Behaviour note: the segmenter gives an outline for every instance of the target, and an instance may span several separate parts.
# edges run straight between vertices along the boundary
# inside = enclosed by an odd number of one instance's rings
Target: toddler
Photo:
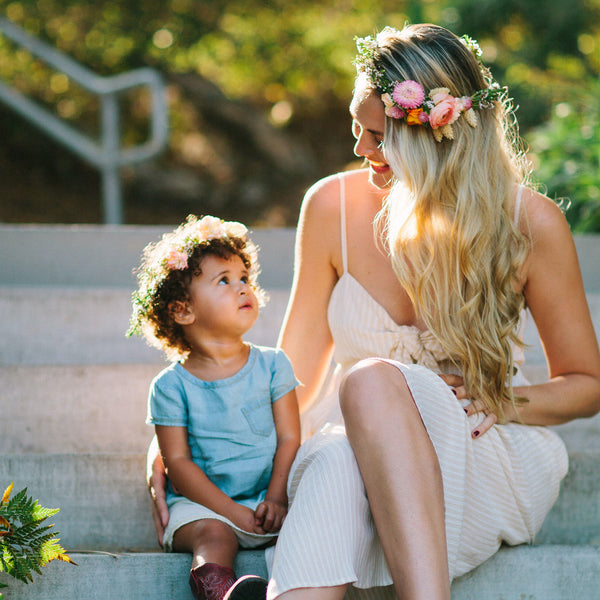
[[[273,543],[287,512],[286,481],[300,442],[300,424],[295,389],[298,383],[286,355],[281,350],[252,345],[241,338],[255,323],[263,295],[256,282],[257,271],[256,248],[248,238],[245,225],[208,216],[199,220],[190,214],[186,222],[154,244],[147,245],[138,274],[139,288],[133,295],[133,312],[128,335],[139,334],[164,351],[173,363],[155,377],[149,391],[147,424],[153,424],[169,480],[167,496],[170,518],[164,534],[164,547],[168,551],[191,552],[193,559],[189,582],[195,598],[205,600],[231,599],[263,594],[267,582],[251,575],[237,581],[232,567],[238,548],[257,548]]]

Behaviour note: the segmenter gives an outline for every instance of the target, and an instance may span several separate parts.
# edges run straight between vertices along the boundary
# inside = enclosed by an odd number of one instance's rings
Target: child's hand
[[[229,517],[233,523],[235,525],[241,529],[248,532],[262,534],[266,533],[264,529],[260,528],[260,530],[257,529],[255,521],[255,514],[250,508],[238,504],[236,508],[235,515]]]
[[[260,503],[254,513],[254,532],[259,533],[258,529],[270,533],[278,532],[281,528],[284,519],[287,513],[287,506],[283,503],[271,500],[265,500]]]

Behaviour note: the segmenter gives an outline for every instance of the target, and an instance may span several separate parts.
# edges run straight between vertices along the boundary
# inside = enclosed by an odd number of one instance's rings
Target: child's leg
[[[192,566],[189,583],[195,598],[199,600],[221,600],[230,587],[235,583],[236,577],[232,567],[238,548],[237,538],[229,526],[217,520],[211,519],[204,519],[187,524],[176,531],[173,540],[173,550],[181,552],[191,552],[193,556]]]
[[[208,562],[214,563],[231,568],[238,550],[238,541],[231,528],[223,522],[213,519],[203,519],[183,526],[175,532],[173,540],[173,550],[177,552],[191,552],[193,556],[192,567],[200,566]]]

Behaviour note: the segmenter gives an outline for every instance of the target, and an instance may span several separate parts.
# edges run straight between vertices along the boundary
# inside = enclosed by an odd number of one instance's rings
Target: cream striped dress
[[[560,481],[567,472],[568,460],[564,445],[558,436],[546,428],[511,424],[495,426],[479,439],[472,439],[471,432],[483,417],[466,415],[450,389],[435,373],[449,372],[447,356],[431,334],[410,326],[399,326],[348,271],[343,183],[340,177],[342,250],[344,273],[335,286],[329,305],[328,318],[335,345],[334,359],[337,365],[322,397],[303,419],[304,436],[314,433],[302,446],[293,466],[288,488],[291,507],[283,526],[273,555],[267,557],[271,576],[268,591],[269,600],[290,589],[352,583],[347,595],[368,598],[394,598],[391,578],[374,525],[355,458],[346,437],[337,399],[337,392],[342,374],[359,360],[369,357],[386,358],[403,372],[439,459],[443,478],[448,560],[452,579],[476,567],[497,551],[501,543],[516,544],[532,541],[558,494]],[[526,383],[522,375],[517,373],[515,385]]]

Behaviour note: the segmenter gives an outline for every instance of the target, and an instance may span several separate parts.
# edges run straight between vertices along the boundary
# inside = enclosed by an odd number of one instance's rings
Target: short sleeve
[[[291,364],[288,358],[281,349],[277,349],[273,357],[271,387],[271,401],[274,402],[292,390],[296,388],[299,382],[296,378]]]
[[[173,372],[165,372],[157,376],[153,381],[150,387],[148,398],[148,409],[146,421],[147,424],[155,425],[176,426],[187,427],[188,423],[188,417],[187,404],[184,391],[177,377],[173,377]]]

